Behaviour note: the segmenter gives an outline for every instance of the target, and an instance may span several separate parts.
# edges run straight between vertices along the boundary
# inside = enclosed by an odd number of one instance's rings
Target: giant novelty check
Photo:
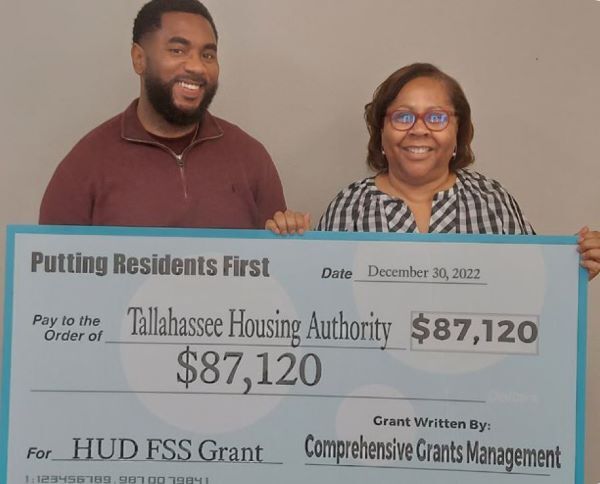
[[[357,483],[514,483],[583,484],[583,457],[586,277],[579,265],[574,237],[407,235],[309,233],[302,237],[279,238],[265,232],[15,226],[8,229],[0,461],[0,481],[8,483],[110,484]]]

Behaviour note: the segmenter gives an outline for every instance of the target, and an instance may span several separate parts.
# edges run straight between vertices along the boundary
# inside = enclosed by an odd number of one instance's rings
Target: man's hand
[[[265,230],[271,230],[273,233],[281,235],[302,234],[306,231],[310,229],[310,215],[307,213],[298,212],[287,210],[284,212],[279,211],[274,214],[272,219],[267,220],[265,224]]]

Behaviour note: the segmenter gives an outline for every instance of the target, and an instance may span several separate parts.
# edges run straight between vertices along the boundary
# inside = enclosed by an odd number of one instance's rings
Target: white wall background
[[[476,130],[475,143],[478,170],[501,181],[513,193],[540,234],[572,234],[585,223],[600,229],[600,82],[599,38],[600,0],[308,0],[293,2],[286,0],[206,0],[220,32],[221,87],[211,111],[242,126],[267,146],[280,170],[290,208],[310,211],[316,219],[340,188],[365,175],[366,130],[362,118],[364,104],[369,101],[375,87],[396,68],[415,61],[431,61],[458,79],[471,102]],[[26,2],[3,0],[0,4],[0,148],[0,224],[35,223],[41,195],[57,163],[83,134],[125,107],[138,93],[138,82],[130,67],[129,51],[132,22],[143,0],[37,0]],[[600,300],[600,279],[590,286],[587,419],[586,483],[595,484],[600,478]],[[0,247],[4,252],[4,233]]]

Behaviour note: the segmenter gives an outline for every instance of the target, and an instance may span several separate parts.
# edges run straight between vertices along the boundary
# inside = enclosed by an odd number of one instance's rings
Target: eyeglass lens
[[[418,118],[422,118],[427,127],[432,130],[442,130],[448,125],[449,119],[448,113],[441,111],[428,111],[422,115],[418,115],[410,111],[399,110],[392,113],[390,120],[392,124],[396,129],[403,130],[408,130],[415,124]]]

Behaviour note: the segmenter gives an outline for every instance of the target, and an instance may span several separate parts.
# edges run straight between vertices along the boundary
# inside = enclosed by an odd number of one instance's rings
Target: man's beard
[[[204,115],[217,91],[218,83],[211,84],[202,76],[193,76],[179,77],[167,82],[164,82],[152,73],[148,72],[144,78],[144,84],[148,99],[155,111],[165,119],[168,123],[178,126],[189,126],[197,123],[201,121]],[[198,107],[192,110],[183,110],[179,108],[174,104],[172,92],[175,84],[183,80],[193,81],[200,84],[204,90],[204,94]]]

